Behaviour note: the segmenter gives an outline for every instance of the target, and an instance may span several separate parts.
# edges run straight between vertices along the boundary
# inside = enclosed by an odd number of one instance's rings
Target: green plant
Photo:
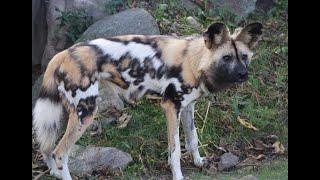
[[[88,14],[85,10],[81,9],[77,10],[71,11],[63,11],[57,10],[62,14],[56,19],[60,20],[60,23],[59,28],[66,28],[66,33],[68,40],[72,43],[74,43],[81,35],[93,22],[93,21],[92,17],[88,15]]]

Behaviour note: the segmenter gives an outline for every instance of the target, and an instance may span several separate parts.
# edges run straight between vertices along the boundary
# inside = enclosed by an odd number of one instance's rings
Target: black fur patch
[[[180,98],[182,98],[182,95],[178,93],[175,86],[173,85],[175,84],[170,83],[166,89],[163,95],[163,102],[165,102],[169,100],[174,103],[176,109],[177,115],[179,114],[181,106],[181,101],[184,100]]]
[[[166,66],[163,64],[158,68],[157,73],[157,78],[160,79],[161,79],[164,74],[165,74],[166,70]]]
[[[51,101],[55,103],[60,103],[61,101],[61,97],[60,99],[59,93],[57,89],[52,91],[49,91],[42,87],[41,86],[38,98],[46,99],[47,98]]]
[[[93,115],[93,111],[95,110],[96,106],[96,100],[97,96],[91,96],[84,99],[80,99],[80,100],[76,108],[77,113],[80,123],[83,124],[84,118],[90,115]]]
[[[110,38],[108,38],[106,39],[114,42],[120,42],[124,44],[125,45],[126,45],[131,41],[122,40],[118,38],[112,37]]]
[[[144,81],[144,79],[138,78],[137,79],[133,81],[133,84],[137,86],[138,85],[142,82]]]
[[[189,85],[182,84],[181,87],[182,91],[183,89],[184,94],[189,94],[193,91],[191,90],[194,88]]]
[[[102,68],[103,64],[108,63],[110,60],[110,56],[108,54],[98,57],[96,64],[97,68],[98,71],[101,72],[102,72]]]
[[[240,59],[239,60],[238,50],[235,44],[234,40],[231,40],[231,42],[235,50],[237,60],[239,61]]]
[[[138,90],[141,91],[144,89],[144,86],[142,85],[138,87]]]
[[[166,75],[168,79],[171,78],[176,78],[181,82],[183,82],[182,75],[181,77],[182,67],[180,66],[171,66],[173,67],[168,67],[166,73]]]

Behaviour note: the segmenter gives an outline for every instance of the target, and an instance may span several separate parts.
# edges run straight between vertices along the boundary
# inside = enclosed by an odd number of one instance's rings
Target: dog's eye
[[[224,57],[223,55],[223,60],[227,62],[231,61],[232,60],[232,56],[230,55],[225,55]]]
[[[241,60],[247,60],[248,56],[247,54],[242,54],[241,58],[243,59]]]

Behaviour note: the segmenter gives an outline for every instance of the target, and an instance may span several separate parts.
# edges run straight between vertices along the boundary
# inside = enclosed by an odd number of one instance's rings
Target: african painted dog
[[[71,179],[67,164],[69,150],[81,136],[86,129],[92,122],[97,111],[98,87],[98,81],[102,79],[109,81],[122,88],[126,93],[125,98],[129,101],[138,101],[144,94],[152,93],[162,97],[161,105],[167,118],[169,161],[174,179],[183,179],[180,164],[180,150],[179,125],[181,119],[186,139],[186,148],[191,152],[195,166],[202,167],[205,160],[199,155],[197,134],[194,122],[194,103],[201,96],[224,89],[237,82],[244,82],[248,77],[247,67],[253,55],[251,50],[258,42],[262,33],[262,25],[258,23],[252,23],[243,28],[238,28],[231,36],[227,27],[221,23],[213,23],[202,36],[196,37],[179,38],[167,36],[153,36],[131,35],[121,36],[105,39],[101,38],[82,43],[75,44],[70,48],[55,55],[48,65],[45,74],[40,94],[33,111],[33,121],[41,151],[52,175],[65,180]],[[65,133],[55,148],[58,131],[60,127],[63,108],[67,109],[69,116]]]

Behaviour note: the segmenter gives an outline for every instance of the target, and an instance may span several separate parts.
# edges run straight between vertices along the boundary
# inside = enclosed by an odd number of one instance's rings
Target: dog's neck
[[[186,67],[190,67],[190,70],[193,77],[195,81],[195,84],[199,84],[200,83],[199,81],[201,76],[201,72],[199,67],[201,64],[201,60],[204,58],[208,58],[206,57],[205,57],[207,53],[205,52],[209,51],[205,46],[203,37],[197,37],[190,41],[189,44],[188,50],[186,54],[186,58],[183,62],[183,66]]]

